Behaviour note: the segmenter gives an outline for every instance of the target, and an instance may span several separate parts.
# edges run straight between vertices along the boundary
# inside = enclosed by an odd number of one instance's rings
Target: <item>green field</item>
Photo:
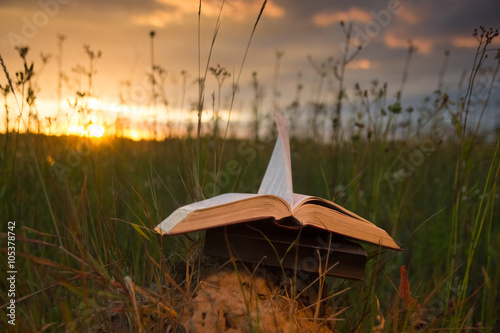
[[[192,172],[189,168],[194,140],[174,139],[157,142],[136,142],[125,139],[93,140],[76,137],[53,137],[12,133],[1,137],[2,148],[7,143],[2,162],[1,210],[3,223],[2,262],[6,262],[6,221],[15,221],[17,278],[16,282],[18,331],[35,330],[52,323],[51,329],[62,324],[80,330],[104,319],[106,307],[114,300],[129,314],[132,325],[137,321],[130,298],[120,289],[126,275],[132,277],[135,284],[146,288],[154,283],[164,283],[164,272],[177,276],[175,261],[182,261],[196,244],[181,235],[162,239],[151,230],[177,206],[196,200]],[[385,252],[370,261],[365,282],[331,280],[331,292],[349,285],[352,289],[333,301],[344,306],[350,304],[348,316],[341,314],[337,325],[344,331],[360,326],[365,330],[375,323],[377,296],[388,328],[411,326],[411,315],[404,309],[398,294],[400,265],[407,265],[412,294],[421,305],[420,312],[430,328],[466,328],[483,326],[490,331],[498,318],[498,287],[500,272],[498,267],[499,235],[498,221],[499,209],[498,173],[500,160],[492,143],[478,141],[471,153],[458,190],[453,188],[460,146],[453,138],[447,138],[424,152],[421,147],[423,141],[382,143],[363,141],[346,143],[333,155],[331,145],[295,140],[291,144],[295,191],[329,197],[386,229],[404,249],[402,253]],[[228,177],[220,177],[219,191],[257,192],[273,145],[239,140],[227,140],[222,167],[238,165]],[[201,184],[213,188],[211,138],[201,140]],[[425,156],[405,178],[391,179],[402,158],[408,161],[419,151]],[[7,299],[5,278],[2,282],[2,300]],[[170,300],[165,300],[173,309],[183,306]],[[2,322],[8,320],[3,311]]]

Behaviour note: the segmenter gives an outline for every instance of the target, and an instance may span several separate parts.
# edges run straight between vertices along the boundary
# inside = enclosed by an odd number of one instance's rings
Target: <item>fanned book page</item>
[[[291,162],[289,142],[289,131],[287,122],[283,115],[279,113],[275,113],[275,119],[279,135],[269,163],[261,185],[257,194],[233,193],[228,193],[181,207],[176,210],[158,225],[155,230],[162,234],[170,234],[177,233],[173,229],[195,211],[217,206],[221,206],[231,202],[234,202],[260,195],[268,194],[278,196],[287,202],[291,208],[294,202],[291,168]],[[195,225],[193,231],[198,229]]]
[[[275,195],[284,199],[292,207],[294,203],[290,149],[289,142],[289,131],[287,122],[283,115],[279,113],[275,113],[275,119],[279,135],[273,152],[265,174],[258,192],[258,194],[268,194]]]

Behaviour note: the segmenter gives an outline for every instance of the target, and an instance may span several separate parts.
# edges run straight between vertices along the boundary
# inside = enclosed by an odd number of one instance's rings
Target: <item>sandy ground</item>
[[[324,306],[322,307],[317,320],[314,320],[314,314],[318,288],[316,284],[307,288],[309,281],[298,280],[296,294],[300,293],[299,297],[291,297],[290,290],[276,279],[274,275],[261,268],[252,274],[244,269],[237,272],[232,268],[216,272],[203,279],[196,289],[193,297],[186,305],[180,316],[180,322],[187,332],[323,332],[332,332],[334,320],[325,320],[333,311]]]

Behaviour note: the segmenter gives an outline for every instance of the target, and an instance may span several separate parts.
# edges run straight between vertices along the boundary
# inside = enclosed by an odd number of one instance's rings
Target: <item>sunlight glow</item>
[[[128,136],[133,140],[135,141],[139,141],[141,138],[141,136],[139,132],[135,130],[131,130]]]
[[[91,124],[88,128],[88,132],[91,137],[94,137],[98,138],[102,136],[105,132],[105,130],[103,126],[96,124]]]
[[[57,101],[53,99],[38,99],[38,116],[40,120],[40,128],[36,128],[33,121],[31,125],[31,132],[39,130],[45,134],[57,136],[65,135],[94,138],[114,137],[123,137],[135,140],[162,140],[167,137],[181,137],[196,128],[198,123],[198,113],[196,109],[178,108],[174,106],[164,107],[159,105],[155,108],[146,105],[136,104],[127,104],[119,103],[100,98],[90,97],[82,104],[87,112],[83,113],[76,108],[63,103],[59,111]],[[221,108],[216,115],[213,110],[207,109],[203,110],[201,122],[201,136],[213,132],[215,118],[217,115],[220,134],[225,134],[225,129],[229,120],[233,123],[244,123],[250,121],[252,117],[235,110],[231,111],[225,108]],[[0,121],[0,133],[5,132],[5,121]],[[9,124],[9,131],[14,131],[13,120]],[[238,131],[235,135],[243,134]],[[229,135],[234,135],[230,130]]]
[[[80,125],[77,126],[73,125],[69,125],[67,129],[67,135],[74,135],[83,136],[85,133],[84,127]]]
[[[98,99],[94,97],[89,97],[87,103],[88,103],[87,106],[91,109],[100,109],[101,107],[101,103]]]

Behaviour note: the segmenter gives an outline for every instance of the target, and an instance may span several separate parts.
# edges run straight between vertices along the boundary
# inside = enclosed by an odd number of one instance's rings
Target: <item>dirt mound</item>
[[[258,274],[251,274],[243,271],[226,270],[214,273],[202,280],[198,286],[193,297],[186,305],[179,320],[187,332],[251,332],[255,331],[266,332],[332,332],[330,325],[332,321],[325,320],[329,310],[322,307],[321,319],[314,320],[315,303],[317,302],[317,293],[313,290],[314,286],[307,287],[307,281],[298,281],[305,289],[301,294],[299,288],[296,292],[299,297],[292,298],[289,289],[283,286],[277,279],[263,271]]]

